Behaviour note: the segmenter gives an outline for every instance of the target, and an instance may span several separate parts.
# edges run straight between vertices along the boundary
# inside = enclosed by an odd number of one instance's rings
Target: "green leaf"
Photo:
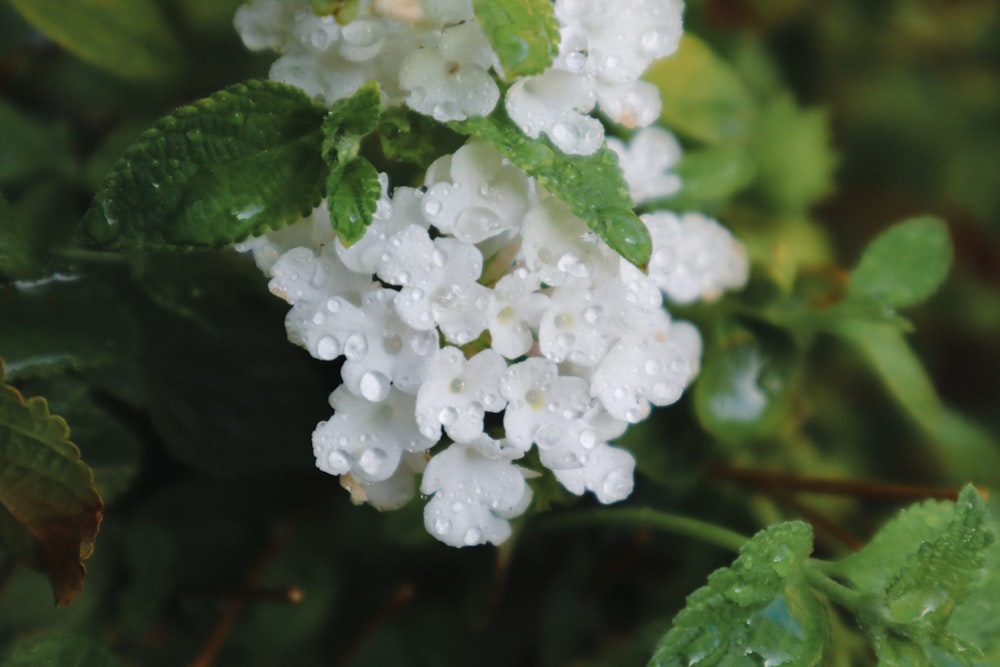
[[[662,203],[667,207],[678,211],[699,210],[719,206],[752,183],[756,174],[754,162],[745,148],[738,146],[720,145],[685,152],[674,171],[681,180],[681,190],[676,194]]]
[[[72,635],[50,635],[20,641],[12,646],[0,660],[0,667],[37,667],[41,665],[57,665],[63,667],[118,667],[123,663],[101,646],[84,637]]]
[[[321,200],[327,173],[319,149],[324,110],[316,105],[300,89],[276,82],[251,80],[219,91],[158,121],[133,144],[105,180],[83,221],[86,232],[102,246],[171,249],[220,247],[291,223],[310,212]]]
[[[322,124],[323,138],[322,153],[330,169],[326,184],[327,204],[331,214],[331,221],[341,243],[348,247],[362,238],[372,219],[381,191],[377,171],[367,158],[358,156],[361,140],[377,128],[380,120],[381,94],[376,82],[368,82],[351,97],[338,101],[332,108]]]
[[[461,145],[463,138],[432,118],[414,111],[403,105],[386,110],[381,116],[378,132],[381,149],[386,158],[391,160],[407,162],[422,168],[428,166],[433,160],[442,155],[458,149]]]
[[[506,114],[500,104],[490,116],[448,123],[456,131],[486,141],[560,199],[614,250],[636,266],[644,268],[648,262],[652,245],[647,228],[633,211],[633,204],[614,153],[604,145],[591,156],[571,156],[563,154],[546,138],[532,140],[525,136]]]
[[[995,537],[984,502],[976,489],[970,485],[962,491],[957,502],[928,501],[905,510],[878,533],[864,549],[841,560],[835,566],[835,572],[852,582],[859,591],[876,594],[882,608],[859,615],[859,622],[871,636],[882,664],[938,665],[943,664],[965,665],[978,658],[979,649],[949,632],[948,625],[953,609],[962,602],[977,581]]]
[[[128,490],[138,471],[141,443],[125,424],[114,416],[95,399],[86,383],[71,376],[61,376],[44,381],[38,381],[28,384],[24,387],[33,394],[46,396],[51,411],[56,413],[73,425],[73,440],[94,474],[94,484],[106,505],[112,504],[116,498]]]
[[[371,222],[381,191],[378,172],[366,158],[355,157],[340,170],[332,171],[328,180],[327,203],[331,216],[331,220],[335,221],[338,237],[347,245],[360,239]]]
[[[813,203],[832,189],[836,159],[831,147],[830,127],[826,112],[820,109],[801,109],[790,95],[782,95],[772,101],[761,110],[752,138],[753,156],[757,165],[758,180],[757,186],[769,208],[781,215],[799,215]]]
[[[472,0],[476,19],[500,60],[504,76],[508,80],[540,73],[549,67],[558,53],[560,37],[558,24],[554,15],[553,3],[548,0]]]
[[[781,424],[798,368],[798,358],[793,341],[777,329],[753,329],[734,323],[725,323],[718,326],[706,349],[704,366],[695,385],[694,398],[698,419],[708,432],[725,441],[739,442],[771,435]]]
[[[43,279],[58,269],[59,259],[51,256],[51,249],[70,244],[77,222],[78,212],[71,198],[66,197],[66,182],[60,179],[42,177],[26,189],[20,197],[6,205],[0,201],[0,274],[15,280],[32,280]]]
[[[938,454],[939,464],[953,477],[995,482],[1000,479],[1000,456],[995,439],[977,425],[943,404],[922,364],[896,325],[851,318],[841,318],[829,324],[831,331],[850,343],[863,357],[905,412],[930,437],[930,443]]]
[[[9,378],[20,379],[48,375],[70,369],[80,370],[107,364],[115,360],[131,358],[138,345],[138,333],[133,315],[112,290],[92,280],[79,279],[73,276],[57,274],[43,281],[38,286],[7,290],[0,294],[0,320],[6,325],[0,328],[0,352],[6,360]]]
[[[858,265],[851,274],[849,296],[861,299],[869,299],[893,308],[914,305],[926,299],[937,290],[948,274],[952,258],[952,246],[946,225],[937,218],[925,216],[907,220],[893,226],[881,234],[866,247]]]
[[[771,527],[756,534],[740,551],[740,555],[733,564],[710,575],[707,584],[689,596],[685,607],[677,616],[670,631],[661,639],[650,662],[650,667],[779,664],[786,664],[804,667],[821,664],[828,636],[826,610],[805,582],[803,567],[812,549],[812,530],[802,522],[790,522]]]
[[[1000,598],[1000,541],[994,541],[993,545],[987,550],[985,566],[980,580],[956,606],[948,622],[947,631],[968,641],[984,652],[983,667],[1000,663],[1000,614],[995,613],[997,602]],[[998,524],[994,521],[991,528],[995,535],[998,531]]]
[[[40,31],[69,51],[92,64],[124,77],[136,79],[149,79],[165,77],[178,71],[184,52],[154,0],[76,0],[70,3],[59,0],[11,0],[11,4]]]
[[[689,32],[682,37],[678,50],[670,57],[655,62],[643,77],[659,88],[663,102],[661,118],[666,125],[683,135],[710,144],[745,142],[750,137],[755,115],[754,105],[738,75],[702,41]]]
[[[0,275],[17,278],[30,275],[34,271],[35,263],[22,221],[15,213],[10,203],[0,193]]]
[[[48,576],[58,606],[66,606],[82,591],[86,568],[83,561],[90,557],[101,521],[103,504],[94,484],[92,471],[80,458],[80,451],[69,439],[69,429],[64,419],[50,414],[46,399],[38,397],[26,401],[16,389],[4,383],[5,373],[0,360],[0,538],[15,558]]]

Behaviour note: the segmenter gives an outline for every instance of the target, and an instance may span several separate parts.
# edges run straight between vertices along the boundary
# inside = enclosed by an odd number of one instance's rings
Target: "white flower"
[[[479,353],[467,361],[461,351],[454,347],[447,347],[438,351],[427,363],[424,381],[417,394],[416,406],[416,418],[421,434],[436,441],[440,436],[442,426],[451,439],[457,442],[469,442],[482,434],[485,412],[498,412],[504,409],[505,401],[500,397],[498,385],[501,375],[506,369],[506,363],[495,351],[487,349]]]
[[[526,267],[548,285],[559,286],[566,285],[585,286],[617,272],[619,257],[588,229],[583,221],[572,213],[566,204],[553,195],[543,199],[525,215],[522,228],[521,256]]]
[[[446,163],[436,168],[432,165],[427,174],[448,170],[448,176],[437,182],[431,183],[422,203],[422,211],[427,220],[439,230],[467,243],[477,243],[519,225],[528,206],[531,192],[529,180],[524,172],[508,162],[491,145],[473,140],[448,157]]]
[[[603,125],[596,119],[587,115],[597,101],[594,78],[587,74],[549,68],[544,74],[518,79],[507,92],[505,98],[505,107],[509,116],[526,135],[536,139],[544,132],[562,152],[572,155],[588,155],[594,153],[602,144],[604,137]]]
[[[716,221],[700,213],[686,213],[679,217],[669,211],[642,215],[653,242],[653,253],[649,269],[649,276],[671,300],[681,303],[690,303],[700,299],[711,300],[717,298],[723,290],[740,288],[747,282],[749,268],[745,249],[730,233]]]
[[[428,227],[421,213],[421,202],[423,195],[420,191],[407,187],[396,188],[390,201],[386,192],[388,187],[386,174],[380,174],[383,192],[372,221],[362,238],[349,247],[344,247],[339,239],[334,241],[336,252],[345,266],[357,273],[370,274],[376,273],[382,256],[386,251],[386,245],[390,237],[411,225]]]
[[[248,239],[233,246],[239,252],[251,252],[258,267],[264,273],[270,275],[273,266],[284,253],[296,247],[306,247],[316,249],[332,241],[336,236],[330,221],[329,211],[324,201],[309,215],[292,224],[261,236]]]
[[[549,302],[548,296],[537,291],[540,286],[540,280],[521,266],[499,280],[492,294],[492,298],[487,310],[487,320],[493,349],[508,359],[514,359],[527,353],[533,344],[532,328],[537,327],[541,317]]]
[[[676,341],[673,336],[672,325],[664,310],[650,312],[648,322],[637,325],[635,330],[622,337],[608,353],[591,376],[591,390],[611,416],[632,423],[640,421],[649,415],[650,405],[665,406],[678,400],[698,365],[697,357],[691,358],[694,353],[700,354],[700,338],[696,348],[690,336],[690,329],[684,328]]]
[[[476,282],[482,271],[482,257],[477,248],[452,238],[443,237],[431,240],[426,230],[416,225],[411,225],[389,239],[386,252],[380,263],[378,274],[384,281],[403,287],[395,303],[401,319],[414,329],[427,330],[437,325],[449,340],[462,344],[468,343],[481,333],[486,325],[485,307],[489,304],[490,290]]]
[[[405,325],[399,318],[393,305],[398,293],[392,290],[384,289],[369,294],[362,305],[361,310],[365,316],[364,324],[354,335],[359,337],[354,343],[354,347],[346,346],[349,355],[341,370],[344,383],[354,394],[373,402],[383,401],[389,393],[389,383],[407,393],[416,394],[424,379],[424,368],[430,356],[439,349],[439,338],[434,331],[419,331]]]
[[[591,449],[586,452],[584,461],[579,466],[558,468],[553,471],[556,478],[566,489],[577,495],[581,495],[586,491],[592,492],[602,504],[609,504],[623,500],[629,496],[633,490],[635,461],[633,456],[625,450],[613,447],[604,442],[596,442]]]
[[[556,364],[546,359],[534,357],[508,367],[501,378],[499,386],[501,395],[509,402],[503,418],[506,438],[513,446],[526,450],[535,442],[542,448],[564,437],[575,428],[575,422],[583,416],[590,407],[591,399],[587,384],[582,378],[559,376]]]
[[[530,503],[532,495],[521,470],[508,462],[485,457],[474,447],[458,444],[454,444],[430,460],[424,473],[420,492],[433,496],[425,508],[424,518],[427,531],[443,542],[455,547],[470,546],[487,543],[499,544],[510,536],[511,528],[508,519],[521,515]]]
[[[268,49],[281,50],[291,35],[295,18],[294,7],[295,3],[291,0],[251,0],[237,9],[234,20],[234,24],[244,43],[250,50],[257,51]]]
[[[357,504],[368,503],[380,511],[400,509],[413,497],[416,486],[416,476],[426,468],[426,455],[422,453],[404,452],[394,473],[388,479],[377,481],[368,481],[360,479],[349,473],[340,477],[341,485],[350,492],[352,503]]]
[[[335,411],[333,417],[318,424],[313,434],[313,449],[318,469],[333,475],[350,474],[361,481],[374,482],[386,480],[396,472],[403,452],[421,452],[430,448],[436,441],[419,434],[414,416],[415,398],[392,388],[386,399],[380,403],[373,403],[354,395],[344,386],[336,388],[329,400]]]
[[[470,116],[483,116],[491,112],[499,98],[499,89],[488,71],[495,61],[495,57],[476,21],[466,22],[446,28],[434,44],[413,52],[403,63],[399,73],[399,81],[402,88],[410,92],[406,102],[412,109],[431,116],[440,121],[463,120]]]
[[[669,171],[681,159],[681,148],[673,134],[664,129],[656,127],[648,127],[636,132],[627,145],[622,141],[612,137],[607,139],[608,147],[618,155],[619,163],[633,199],[637,205],[650,200],[666,198],[678,192],[681,187],[680,178]]]

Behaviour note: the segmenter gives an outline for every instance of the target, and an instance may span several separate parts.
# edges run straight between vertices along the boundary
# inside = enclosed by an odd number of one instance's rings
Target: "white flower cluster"
[[[566,489],[578,495],[590,490],[603,504],[621,500],[632,491],[634,460],[629,453],[608,443],[656,407],[674,403],[698,371],[702,341],[693,325],[672,320],[661,304],[662,292],[682,302],[715,295],[746,280],[747,265],[741,246],[716,222],[698,214],[653,213],[643,216],[655,244],[648,274],[644,274],[613,252],[557,199],[486,144],[474,141],[429,166],[424,189],[397,187],[389,198],[387,177],[373,223],[361,240],[347,249],[334,236],[325,207],[293,226],[243,244],[271,277],[270,290],[293,305],[286,320],[289,337],[320,360],[343,358],[342,384],[330,397],[335,414],[315,429],[313,443],[318,468],[341,477],[356,498],[387,510],[404,504],[413,494],[416,475],[423,471],[421,492],[433,496],[425,510],[426,527],[436,538],[455,546],[503,542],[510,534],[509,520],[525,510],[531,498],[527,470],[513,463],[535,446],[540,460]],[[444,435],[451,444],[431,458],[429,453]]]
[[[331,16],[315,16],[310,0],[252,0],[237,11],[235,24],[248,48],[255,50],[272,49],[282,54],[271,68],[271,78],[298,86],[317,99],[328,104],[352,94],[366,81],[377,80],[389,105],[405,103],[413,109],[443,122],[491,113],[501,96],[491,71],[501,73],[501,64],[475,19],[471,0],[359,0],[359,16],[343,27]],[[565,153],[586,155],[597,151],[604,139],[604,126],[589,114],[596,106],[613,121],[630,128],[649,126],[660,114],[660,99],[656,87],[638,79],[653,60],[673,53],[681,37],[683,3],[679,0],[555,0],[554,8],[560,31],[559,54],[549,69],[537,75],[515,79],[505,97],[505,110],[526,135],[537,139],[543,132]]]
[[[316,427],[312,440],[318,468],[339,477],[354,499],[386,510],[404,505],[418,488],[429,497],[424,520],[430,534],[453,546],[503,542],[511,533],[509,520],[524,512],[533,496],[526,479],[537,474],[516,463],[535,446],[538,459],[570,493],[592,492],[601,503],[617,502],[632,493],[635,462],[630,453],[610,443],[654,407],[675,403],[699,370],[702,340],[692,324],[671,320],[662,298],[686,303],[744,285],[748,269],[744,248],[716,221],[699,214],[650,213],[642,216],[654,244],[647,274],[619,257],[564,203],[485,143],[474,141],[428,166],[423,188],[390,187],[385,173],[374,219],[361,240],[347,248],[336,238],[325,204],[296,224],[238,245],[271,277],[270,290],[291,304],[286,322],[289,338],[319,360],[341,360],[342,383],[329,398],[334,414]],[[236,24],[249,48],[282,51],[270,74],[330,103],[351,94],[368,79],[379,81],[385,104],[404,104],[442,121],[489,113],[501,96],[491,72],[501,66],[473,17],[471,0],[361,0],[359,17],[346,25],[313,14],[309,0],[253,0],[237,12]],[[675,49],[680,33],[681,3],[671,0],[555,0],[561,35],[560,55],[546,73],[516,80],[504,96],[507,111],[529,137],[546,133],[565,153],[590,154],[604,142],[603,125],[588,114],[598,102],[603,113],[628,126],[649,125],[659,114],[658,92],[637,78],[652,60]],[[680,146],[666,130],[646,127],[627,144],[609,139],[636,202],[666,198],[681,186],[670,170],[680,157]]]

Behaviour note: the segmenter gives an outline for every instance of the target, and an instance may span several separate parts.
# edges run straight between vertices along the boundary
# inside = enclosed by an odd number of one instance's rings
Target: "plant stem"
[[[563,527],[597,525],[602,524],[623,527],[639,527],[688,537],[735,552],[739,550],[750,538],[729,529],[693,518],[658,511],[651,508],[599,509],[571,513],[544,520],[544,525],[551,527]]]
[[[856,617],[872,608],[870,595],[853,589],[837,582],[821,571],[828,568],[824,562],[808,560],[803,568],[806,580],[811,586],[823,594],[831,601],[852,612]]]

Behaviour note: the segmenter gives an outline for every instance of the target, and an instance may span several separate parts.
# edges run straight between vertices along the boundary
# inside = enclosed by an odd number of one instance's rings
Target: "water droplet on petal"
[[[452,406],[448,406],[439,411],[438,419],[440,423],[446,426],[453,424],[458,418],[458,412],[456,408]]]
[[[361,333],[354,333],[345,341],[343,352],[347,359],[354,361],[362,358],[368,353],[368,345],[366,336]]]
[[[477,528],[470,528],[465,534],[464,539],[464,543],[469,546],[480,544],[483,539],[482,531]]]
[[[336,339],[330,336],[323,336],[317,343],[317,357],[322,360],[334,360],[340,353],[340,347]]]
[[[389,395],[390,383],[387,377],[381,373],[376,371],[368,371],[361,376],[359,384],[361,394],[367,400],[373,402],[381,402]]]
[[[387,452],[380,448],[373,448],[365,451],[359,459],[359,466],[364,473],[373,476],[381,476],[389,460],[389,456]]]

